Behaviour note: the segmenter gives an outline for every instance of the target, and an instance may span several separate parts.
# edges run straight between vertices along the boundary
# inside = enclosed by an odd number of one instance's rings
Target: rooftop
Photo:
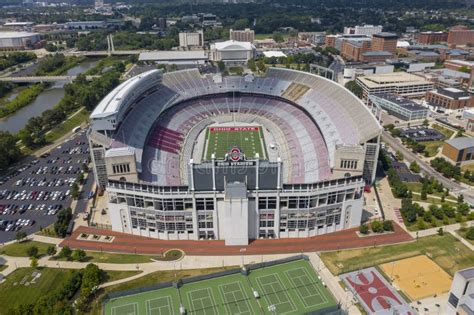
[[[247,42],[242,42],[233,40],[229,40],[227,41],[214,43],[213,46],[218,50],[251,50],[255,48],[251,43]]]
[[[395,39],[399,37],[394,33],[385,32],[381,32],[381,33],[374,34],[373,37],[380,37],[390,39]]]
[[[172,60],[177,60],[208,59],[208,56],[204,50],[200,50],[196,51],[158,51],[146,52],[140,53],[139,58],[140,61],[149,61]]]
[[[474,278],[474,268],[469,268],[458,271],[457,273],[463,277],[468,280]]]
[[[21,37],[27,37],[39,35],[38,33],[22,32],[0,32],[0,39],[16,38]]]
[[[395,94],[387,93],[379,93],[381,94],[376,94],[375,96],[396,104],[403,108],[407,109],[411,111],[426,110],[426,108],[420,105],[409,99],[402,97],[399,96]]]
[[[366,56],[380,56],[391,57],[393,54],[389,52],[385,51],[367,51],[369,52],[365,52],[361,55]]]
[[[430,82],[421,77],[416,75],[403,72],[396,72],[390,73],[369,75],[362,77],[356,78],[365,85],[370,88],[374,88],[383,85],[387,86],[394,85],[410,85],[430,84]]]
[[[465,149],[467,148],[474,147],[474,138],[468,137],[460,137],[449,140],[447,140],[446,143],[450,145],[459,150]],[[474,269],[471,269],[473,274],[474,277]]]

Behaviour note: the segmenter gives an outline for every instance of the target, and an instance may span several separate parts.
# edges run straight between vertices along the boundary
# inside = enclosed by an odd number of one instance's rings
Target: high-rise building
[[[396,49],[398,36],[396,34],[392,33],[385,32],[381,32],[381,33],[374,34],[372,37],[372,51],[386,51],[391,53],[395,55],[396,53]]]
[[[198,47],[202,47],[204,42],[203,37],[203,31],[201,30],[197,32],[183,32],[179,33],[179,46],[183,48]]]
[[[247,28],[243,30],[236,30],[230,29],[230,40],[238,41],[243,42],[248,42],[253,43],[255,38],[255,35],[254,30],[252,30],[248,28]]]
[[[363,35],[368,35],[370,36],[379,33],[381,33],[383,28],[381,25],[373,26],[375,25],[357,25],[354,27],[344,27],[344,34]]]

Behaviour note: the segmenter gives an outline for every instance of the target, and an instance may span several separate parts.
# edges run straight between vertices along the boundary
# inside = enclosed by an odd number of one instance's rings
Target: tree
[[[424,127],[428,127],[429,126],[429,122],[428,119],[425,119],[422,124]]]
[[[396,159],[399,161],[403,161],[404,157],[402,152],[398,151],[396,151]]]
[[[427,200],[427,193],[425,189],[422,189],[420,197],[421,200]]]
[[[470,227],[467,231],[466,236],[466,238],[470,240],[474,240],[474,227]]]
[[[222,72],[224,71],[226,67],[224,62],[222,61],[218,61],[218,63],[217,63],[219,71]]]
[[[362,234],[368,234],[369,232],[369,228],[367,224],[362,224],[359,228],[359,232]]]
[[[259,59],[256,64],[259,71],[260,72],[264,72],[266,71],[266,67],[265,63],[263,59]]]
[[[355,80],[351,80],[345,84],[345,88],[346,88],[359,98],[361,98],[363,94],[363,89],[357,84]]]
[[[383,227],[381,222],[379,221],[373,221],[371,224],[371,228],[374,233],[379,233],[383,232]]]
[[[0,170],[6,169],[11,165],[16,162],[21,158],[22,154],[20,150],[16,144],[16,138],[8,132],[0,131]]]
[[[67,229],[70,222],[72,218],[72,210],[71,208],[67,208],[62,210],[58,213],[58,218],[54,225],[54,229],[57,236],[61,237],[65,237],[67,233]]]
[[[284,41],[284,37],[282,33],[278,32],[274,32],[272,36],[273,40],[278,43],[282,43]]]
[[[53,245],[49,245],[51,246],[48,246],[47,250],[47,254],[50,256],[54,256],[55,255],[57,251],[55,246]]]
[[[424,220],[422,218],[418,218],[417,222],[417,226],[419,230],[424,230],[426,227]]]
[[[256,63],[254,59],[250,59],[248,62],[248,66],[249,68],[252,72],[256,72],[257,70],[257,68]]]
[[[410,164],[410,170],[415,173],[419,173],[420,171],[420,166],[416,163],[418,162],[414,161]]]
[[[88,264],[84,270],[82,279],[82,283],[80,291],[81,293],[81,297],[84,299],[88,298],[95,288],[100,284],[104,277],[104,274],[102,270],[98,268],[98,266],[94,264]]]
[[[439,236],[443,236],[444,235],[444,231],[443,228],[439,228],[437,231],[437,232]]]
[[[26,254],[27,252],[28,257],[37,257],[38,253],[38,248],[36,246],[32,246],[28,248]]]
[[[16,237],[17,242],[21,242],[26,239],[27,235],[26,232],[22,231],[18,231],[16,234],[15,239]]]
[[[72,260],[77,261],[82,261],[86,258],[86,254],[84,250],[78,249],[77,249],[73,251],[71,256]]]
[[[79,196],[79,187],[77,183],[75,182],[74,182],[71,187],[71,196],[73,199],[77,199]]]
[[[66,258],[70,258],[71,254],[72,254],[72,250],[67,246],[63,247],[59,253],[59,257]]]
[[[464,198],[462,194],[459,194],[457,198],[457,203],[460,204],[464,203]]]
[[[31,261],[30,266],[33,268],[37,268],[38,266],[38,259],[35,257],[31,257]]]

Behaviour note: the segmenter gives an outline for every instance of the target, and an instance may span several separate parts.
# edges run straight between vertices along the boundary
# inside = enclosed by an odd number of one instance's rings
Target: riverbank
[[[47,88],[47,84],[42,83],[38,83],[21,90],[15,98],[8,102],[4,106],[0,106],[0,120],[9,116],[15,113],[21,109],[29,105]]]

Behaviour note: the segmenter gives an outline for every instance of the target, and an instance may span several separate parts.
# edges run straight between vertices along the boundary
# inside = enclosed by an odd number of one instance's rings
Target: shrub
[[[55,246],[53,245],[49,245],[51,246],[48,246],[47,250],[47,254],[50,256],[54,256],[56,253],[57,252]]]
[[[38,248],[36,246],[32,246],[27,249],[27,255],[30,257],[37,257],[38,253]]]
[[[368,234],[369,232],[369,228],[367,224],[364,224],[360,226],[359,230],[361,234]]]
[[[472,228],[469,228],[466,234],[466,238],[470,240],[474,240],[474,227],[470,227]]]
[[[393,231],[394,229],[393,222],[390,220],[385,220],[385,222],[384,220],[382,224],[383,226],[383,230],[386,231]]]
[[[384,230],[381,222],[379,221],[373,221],[371,224],[371,228],[373,232],[378,233],[384,232],[382,231]]]

